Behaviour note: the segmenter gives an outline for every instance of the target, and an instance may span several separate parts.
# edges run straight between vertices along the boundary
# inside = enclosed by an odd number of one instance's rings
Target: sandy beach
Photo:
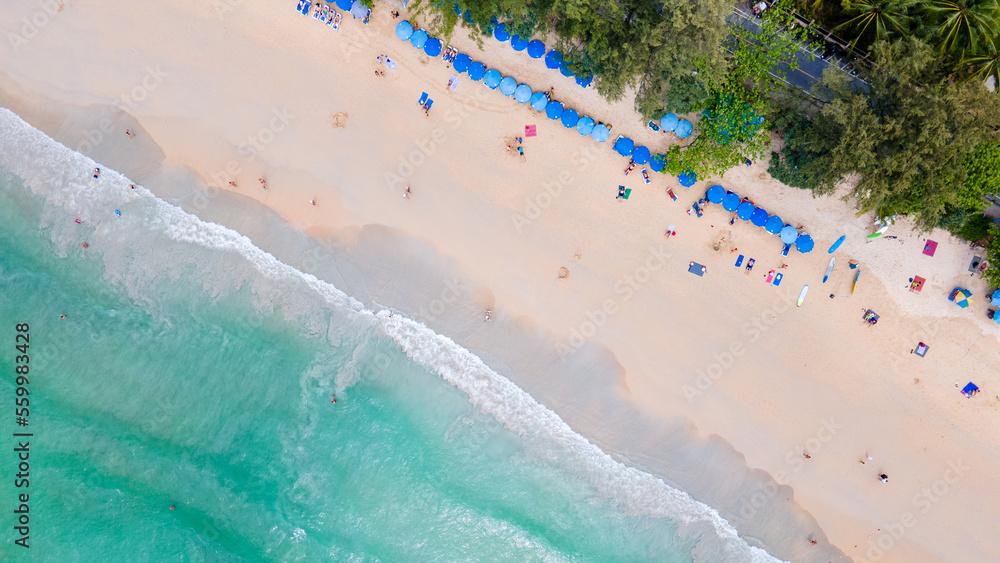
[[[748,542],[788,561],[1000,561],[996,535],[1000,430],[996,350],[1000,326],[986,318],[988,285],[967,271],[974,249],[942,230],[917,235],[905,218],[871,241],[872,221],[837,196],[818,199],[769,178],[764,161],[682,188],[675,177],[651,172],[648,186],[637,169],[625,178],[627,158],[462,75],[455,92],[446,86],[454,70],[395,38],[391,4],[378,2],[368,26],[347,15],[338,31],[295,12],[295,2],[167,0],[155,3],[69,0],[6,6],[0,28],[20,38],[1,45],[0,103],[63,144],[128,175],[158,195],[210,221],[230,225],[295,267],[317,269],[312,252],[292,252],[268,235],[266,216],[249,214],[257,201],[354,266],[328,273],[362,296],[425,324],[476,353],[615,458],[668,480],[720,512]],[[507,45],[485,38],[482,51],[460,28],[449,43],[478,60],[606,124],[660,153],[679,139],[644,127],[629,98],[613,104]],[[782,257],[778,238],[711,205],[702,218],[687,214],[689,206],[717,182],[813,235],[816,250]],[[831,280],[822,284],[830,244],[846,234]],[[946,299],[956,285],[971,289],[975,303],[965,310]],[[533,124],[538,136],[523,139],[524,162],[505,145]],[[856,295],[851,296],[851,258],[862,271]],[[427,116],[415,102],[424,91],[436,102]],[[733,266],[739,254],[756,260],[752,273]],[[983,390],[970,400],[959,392],[971,380]],[[780,287],[763,282],[771,269],[784,274]],[[687,272],[691,260],[707,266],[703,278]],[[914,274],[927,279],[921,293],[909,291]],[[861,319],[867,308],[881,315],[873,328]],[[922,253],[926,238],[939,243],[933,258]],[[802,308],[794,302],[804,284],[811,287]],[[621,183],[632,190],[628,201],[615,199]],[[911,353],[920,341],[930,346],[924,358]],[[398,63],[394,70],[378,63],[381,54]],[[668,224],[676,225],[677,237],[663,237]],[[188,177],[184,189],[165,180]],[[671,431],[691,438],[672,443]]]

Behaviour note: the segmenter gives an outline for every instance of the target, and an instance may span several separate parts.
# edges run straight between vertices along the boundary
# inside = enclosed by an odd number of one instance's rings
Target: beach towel
[[[675,202],[678,198],[672,189],[668,188],[667,191],[668,196]]]
[[[699,276],[703,276],[708,269],[704,266],[695,262],[690,262],[688,271],[694,274]]]
[[[383,61],[384,65],[390,69],[391,70],[395,70],[397,67],[397,63],[387,57],[385,57]]]
[[[928,256],[933,257],[937,247],[938,243],[935,241],[928,239],[925,244],[924,248],[922,252],[923,254]]]
[[[910,290],[911,291],[916,293],[920,293],[924,284],[926,280],[919,276],[914,276],[911,283]]]
[[[739,255],[735,264],[735,267],[740,267],[742,264],[744,259],[744,255],[740,254],[742,255]]]
[[[629,200],[628,199],[632,190],[630,189],[626,189],[623,197],[625,200]]]
[[[769,285],[772,281],[776,273],[776,271],[772,269],[768,273],[765,280]]]
[[[970,382],[962,389],[962,394],[968,397],[974,396],[973,395],[980,390],[974,383]]]
[[[925,357],[926,354],[929,348],[924,342],[920,342],[913,352],[920,357]]]
[[[783,274],[779,272],[780,273],[777,273],[773,283],[774,286],[779,286],[783,278]]]
[[[428,98],[428,94],[426,92],[422,92],[422,94],[419,100],[418,101],[418,105],[424,105]]]
[[[451,91],[456,91],[460,81],[459,77],[454,74],[449,78],[448,85]]]
[[[525,137],[535,137],[536,135],[536,125],[532,124],[530,125],[526,125],[525,128]]]

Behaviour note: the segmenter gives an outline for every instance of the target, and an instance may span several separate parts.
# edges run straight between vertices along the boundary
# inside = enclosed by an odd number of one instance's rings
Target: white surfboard
[[[830,259],[830,261],[822,282],[825,284],[828,280],[833,270],[835,263],[835,257]]]
[[[805,285],[802,289],[798,297],[797,304],[798,307],[801,307],[803,303],[808,292],[809,286]]]

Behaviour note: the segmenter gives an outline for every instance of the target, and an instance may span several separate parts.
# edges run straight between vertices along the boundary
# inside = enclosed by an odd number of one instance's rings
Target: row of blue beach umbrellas
[[[645,146],[635,146],[634,141],[629,138],[622,136],[618,136],[612,148],[620,155],[631,158],[633,162],[639,165],[644,165],[649,163],[651,169],[656,172],[660,172],[664,170],[667,162],[665,155],[661,154],[652,154],[650,150]],[[695,182],[692,181],[688,186]]]
[[[551,100],[546,92],[533,92],[531,87],[509,76],[503,77],[497,69],[487,69],[483,62],[473,61],[466,53],[458,53],[453,62],[453,67],[458,74],[467,73],[472,81],[483,81],[484,85],[494,90],[499,89],[504,96],[512,96],[518,103],[529,103],[533,110],[545,113],[548,118],[560,121],[567,128],[576,128],[577,132],[584,136],[589,136],[598,142],[606,142],[610,136],[610,128],[588,116],[581,116],[575,109],[567,108],[559,101]],[[414,48],[421,49],[429,56],[435,57],[441,54],[442,46],[439,39],[429,37],[425,30],[414,30],[411,23],[405,20],[397,24],[395,31],[397,37],[402,41],[409,41]],[[651,162],[646,148],[647,157],[643,164],[650,160],[650,167],[655,171],[662,171],[666,163],[666,158],[662,155],[656,155]]]
[[[336,0],[336,5],[342,10],[350,12],[355,19],[367,17],[371,10],[363,4],[360,0]]]
[[[782,219],[775,215],[770,215],[763,209],[755,206],[748,201],[742,201],[739,195],[726,189],[720,185],[713,185],[706,191],[706,198],[709,202],[722,205],[725,210],[736,213],[739,219],[751,222],[754,226],[763,227],[769,234],[777,234],[784,244],[794,244],[797,250],[803,253],[810,252],[814,246],[814,240],[807,234],[800,234],[796,228],[790,225],[786,225]]]
[[[560,71],[563,76],[570,77],[575,75],[569,67],[568,62],[563,59],[563,54],[554,49],[547,52],[545,44],[539,40],[529,40],[518,35],[511,35],[507,30],[506,24],[498,23],[494,29],[493,35],[496,40],[504,43],[509,42],[515,51],[526,51],[529,56],[534,59],[544,59],[547,68]],[[593,75],[583,77],[576,77],[576,83],[582,87],[588,87],[593,82]]]

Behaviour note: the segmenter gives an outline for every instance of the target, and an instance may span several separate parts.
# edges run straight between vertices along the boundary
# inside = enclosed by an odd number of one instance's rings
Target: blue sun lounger
[[[790,250],[792,245],[789,243],[784,245],[784,247],[781,254],[783,256],[788,256]]]
[[[428,99],[428,95],[426,92],[422,92],[422,94],[420,98],[417,103],[422,106],[426,103]]]

